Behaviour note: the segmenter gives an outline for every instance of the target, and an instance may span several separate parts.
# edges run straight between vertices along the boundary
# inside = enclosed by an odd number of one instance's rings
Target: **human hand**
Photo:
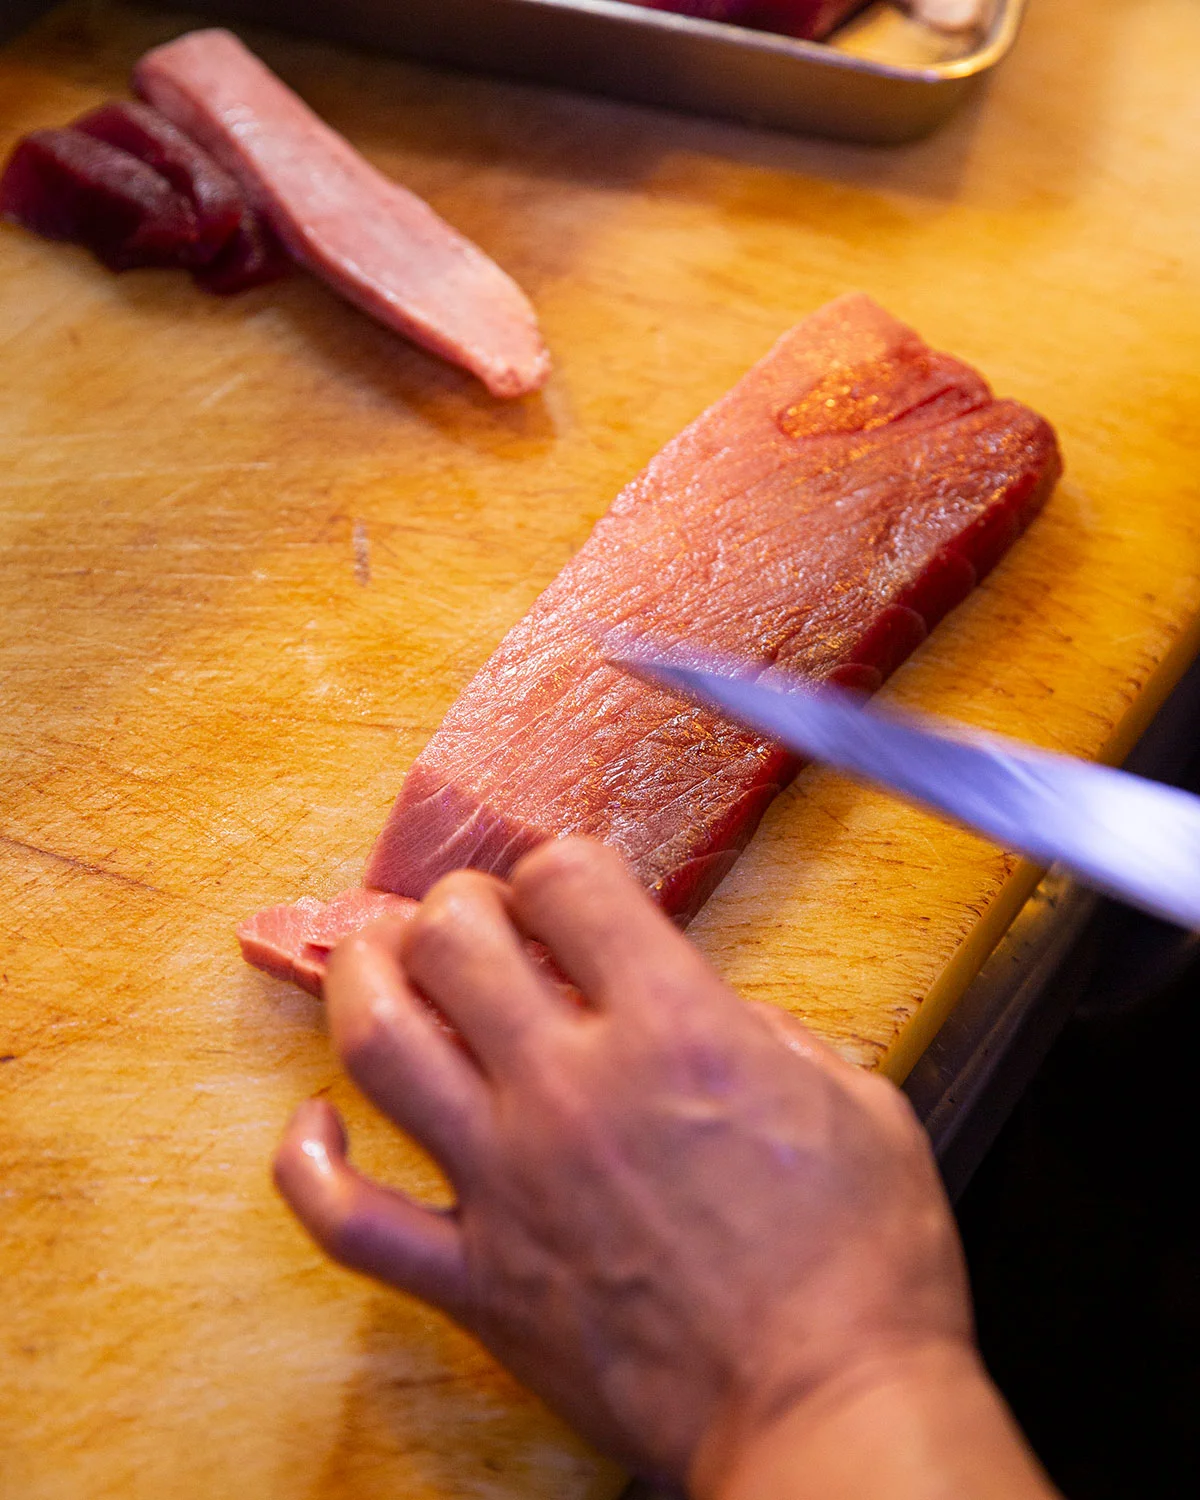
[[[613,852],[578,839],[544,844],[518,864],[510,885],[467,871],[441,880],[409,923],[369,928],[334,951],[325,986],[333,1041],[353,1078],[378,1107],[438,1158],[458,1197],[453,1211],[434,1211],[362,1178],[348,1163],[342,1125],[329,1105],[314,1100],[297,1111],[276,1157],[276,1180],[293,1210],[332,1257],[442,1307],[599,1446],[646,1474],[712,1494],[735,1454],[781,1416],[874,1373],[939,1350],[970,1348],[970,1313],[957,1238],[926,1142],[903,1097],[886,1081],[851,1068],[781,1012],[741,1002],[639,888]],[[577,1004],[531,955],[524,937],[542,941],[583,998]],[[445,1033],[423,995],[458,1029],[462,1045]]]

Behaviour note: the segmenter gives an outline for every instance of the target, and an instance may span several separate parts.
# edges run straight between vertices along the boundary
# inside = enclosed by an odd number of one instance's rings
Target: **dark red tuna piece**
[[[863,8],[867,0],[751,0],[745,24],[757,29],[781,34],[804,40],[820,41],[827,37],[853,14]]]
[[[807,40],[822,40],[865,4],[867,0],[631,0],[634,4],[703,19],[733,24]]]
[[[72,122],[72,129],[125,151],[151,167],[191,203],[197,218],[197,239],[188,264],[206,265],[223,249],[239,229],[245,206],[239,185],[204,150],[156,110],[140,102],[114,100]]]
[[[69,128],[36,131],[19,141],[0,180],[0,215],[46,237],[84,244],[110,269],[176,265],[194,250],[199,230],[192,204],[154,169],[123,150]]]
[[[238,226],[219,253],[208,264],[193,271],[194,280],[205,290],[222,295],[232,294],[282,278],[291,270],[292,262],[285,249],[263,217],[252,208],[246,207],[243,212]]]
[[[746,18],[755,0],[629,0],[642,7],[675,13],[694,18],[731,24],[748,24]]]

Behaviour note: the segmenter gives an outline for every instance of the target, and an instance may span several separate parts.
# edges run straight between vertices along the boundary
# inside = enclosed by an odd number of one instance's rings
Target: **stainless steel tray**
[[[918,29],[881,5],[846,28],[829,44],[817,44],[604,0],[200,0],[206,14],[230,21],[259,22],[382,51],[721,116],[745,122],[872,143],[895,143],[917,138],[939,125],[975,82],[1004,56],[1015,39],[1024,0],[997,0],[994,16],[980,42],[949,60],[910,62]]]

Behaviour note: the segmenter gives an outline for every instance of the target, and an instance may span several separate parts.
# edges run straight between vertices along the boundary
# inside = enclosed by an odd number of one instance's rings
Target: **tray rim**
[[[891,63],[843,52],[822,43],[671,12],[647,8],[621,0],[503,0],[506,5],[516,9],[569,11],[601,17],[629,27],[667,34],[705,37],[714,42],[895,80],[933,84],[972,78],[992,68],[1012,49],[1023,18],[1026,0],[997,0],[996,11],[979,47],[964,56],[941,63],[919,64]]]

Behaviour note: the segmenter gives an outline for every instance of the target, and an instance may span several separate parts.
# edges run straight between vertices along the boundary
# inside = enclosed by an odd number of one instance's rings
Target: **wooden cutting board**
[[[23,1500],[255,1496],[255,1500],[610,1496],[619,1479],[437,1316],[323,1263],[272,1196],[265,1163],[291,1106],[320,1089],[346,1110],[362,1164],[416,1191],[441,1192],[434,1171],[354,1097],[331,1058],[318,1004],[241,966],[230,929],[248,910],[352,883],[406,767],[476,666],[576,548],[622,483],[804,312],[858,286],[1053,420],[1063,441],[1069,475],[1032,533],[896,678],[888,695],[1078,754],[1120,756],[1200,640],[1200,515],[1197,508],[1200,17],[1190,0],[1035,0],[1021,43],[990,89],[932,141],[889,151],[816,143],[250,34],[252,45],[373,160],[427,197],[517,276],[537,302],[558,367],[544,394],[509,407],[369,323],[305,277],[222,302],[173,273],[107,274],[82,253],[0,225],[0,559],[4,911],[0,1164],[5,1301],[0,1492]],[[1033,873],[979,841],[824,773],[809,772],[783,797],[693,933],[743,991],[791,1007],[853,1059],[902,1075],[1029,889]],[[71,5],[0,54],[0,147],[121,91],[132,59],[190,21],[103,3]]]

